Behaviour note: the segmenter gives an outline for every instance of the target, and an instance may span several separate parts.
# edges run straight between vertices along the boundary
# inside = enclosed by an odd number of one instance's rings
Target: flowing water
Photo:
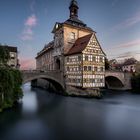
[[[92,99],[72,97],[66,97],[50,93],[41,89],[31,88],[30,84],[26,84],[23,86],[24,96],[23,100],[12,109],[4,111],[3,113],[0,113],[0,140],[126,140],[140,140],[140,94],[133,94],[128,92],[122,91],[121,92],[115,91],[106,91],[103,99]]]

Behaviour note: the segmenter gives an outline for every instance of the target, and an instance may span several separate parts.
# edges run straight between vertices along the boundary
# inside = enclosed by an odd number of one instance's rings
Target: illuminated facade
[[[64,73],[63,75],[65,79],[66,85],[71,86],[85,88],[95,88],[104,87],[105,59],[105,55],[98,41],[96,36],[96,32],[86,25],[83,21],[79,20],[78,15],[78,8],[79,10],[78,4],[76,0],[72,0],[69,7],[70,12],[70,16],[69,19],[62,23],[56,23],[54,27],[52,32],[54,35],[54,39],[52,45],[48,44],[41,52],[39,52],[36,58],[37,65],[37,69],[41,70],[59,70],[63,72]],[[44,59],[49,57],[48,56],[48,55],[50,55],[49,59]],[[48,69],[48,65],[52,66]]]

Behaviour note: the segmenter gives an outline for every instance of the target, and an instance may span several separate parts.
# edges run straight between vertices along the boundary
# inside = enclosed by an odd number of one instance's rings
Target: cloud
[[[112,55],[113,54],[109,54],[106,56],[110,59],[119,59],[123,60],[127,58],[132,58],[132,57],[140,61],[140,50],[135,50],[137,51],[132,51],[121,53],[116,54]]]
[[[20,62],[21,66],[20,69],[23,70],[35,69],[35,60],[33,59],[21,59]]]
[[[140,39],[135,39],[137,40],[132,40],[132,41],[120,44],[114,47],[115,48],[127,48],[137,46],[139,45],[140,47]]]
[[[33,29],[37,24],[37,16],[36,18],[35,14],[33,14],[27,18],[24,24],[24,28],[22,32],[21,38],[23,41],[28,40],[32,40],[33,38],[34,32],[33,34]]]
[[[116,57],[117,58],[122,58],[120,59],[124,58],[122,59],[126,58],[130,58],[133,57],[138,60],[140,60],[140,51],[139,50],[137,51],[127,52],[123,53]]]
[[[32,27],[36,26],[37,22],[37,19],[35,15],[34,14],[30,16],[29,16],[26,21],[25,24],[25,26]]]
[[[136,39],[134,40],[133,40],[119,44],[113,47],[107,48],[106,49],[107,54],[108,54],[107,56],[112,59],[113,58],[123,58],[127,57],[127,58],[131,57],[135,57],[135,58],[140,60],[140,39]],[[123,52],[123,53],[120,52],[124,51]],[[127,51],[130,50],[132,51]]]
[[[140,39],[136,39],[134,40],[133,40],[126,42],[116,45],[115,45],[112,47],[105,48],[106,50],[106,51],[114,49],[119,49],[123,48],[122,49],[126,48],[130,48],[134,47],[132,48],[140,46]]]
[[[117,25],[112,28],[113,32],[115,30],[119,30],[124,28],[128,28],[134,26],[136,24],[140,23],[140,11],[136,13],[133,15],[133,16],[126,19]]]

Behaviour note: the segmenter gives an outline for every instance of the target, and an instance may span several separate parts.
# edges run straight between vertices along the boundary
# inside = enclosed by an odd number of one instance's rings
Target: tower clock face
[[[56,25],[56,29],[59,27],[57,23]]]

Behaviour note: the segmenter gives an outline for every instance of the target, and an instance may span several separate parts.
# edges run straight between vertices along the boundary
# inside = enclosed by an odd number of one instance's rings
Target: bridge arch
[[[113,76],[109,75],[111,76],[106,76],[105,78],[105,82],[106,88],[111,89],[122,89],[124,87],[124,83],[123,82],[119,77]]]
[[[26,75],[28,76],[23,76],[23,84],[25,84],[29,82],[37,82],[38,79],[43,79],[47,81],[53,85],[55,89],[59,92],[60,90],[60,92],[63,91],[64,91],[64,85],[58,80],[48,75],[34,75],[30,76]]]

